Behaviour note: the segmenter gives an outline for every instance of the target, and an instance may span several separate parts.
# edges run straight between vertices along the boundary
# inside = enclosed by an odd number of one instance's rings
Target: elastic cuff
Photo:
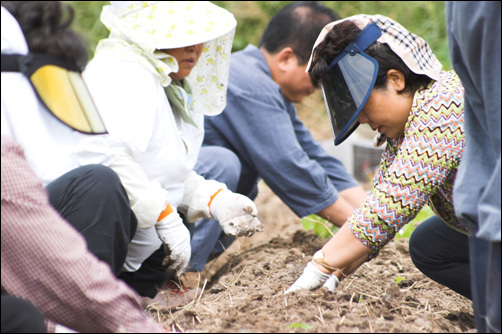
[[[158,222],[164,219],[165,218],[174,211],[169,203],[168,203],[165,209],[161,213],[157,221]]]
[[[220,189],[213,194],[210,198],[209,202],[208,203],[208,208],[210,209],[211,204],[214,198],[223,190],[225,189],[222,189],[224,188]]]

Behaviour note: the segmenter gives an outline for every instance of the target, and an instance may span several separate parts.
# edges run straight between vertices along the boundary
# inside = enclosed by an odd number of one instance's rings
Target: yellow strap
[[[158,219],[158,222],[162,220],[167,217],[167,216],[173,212],[173,210],[169,203],[168,203],[164,211],[162,211]]]
[[[329,272],[332,273],[340,269],[330,267],[324,259],[324,253],[322,249],[316,252],[313,257],[313,261],[314,261],[320,265]]]
[[[313,257],[313,261],[319,264],[320,265],[329,272],[332,273],[339,271],[344,278],[347,278],[347,276],[338,268],[331,267],[324,259],[324,251],[321,249],[316,252]],[[341,281],[341,277],[336,277],[339,278]]]

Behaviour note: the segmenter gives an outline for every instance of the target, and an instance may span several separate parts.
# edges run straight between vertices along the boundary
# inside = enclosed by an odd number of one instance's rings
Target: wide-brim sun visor
[[[370,95],[374,86],[378,72],[378,62],[373,58],[363,52],[381,36],[381,30],[376,24],[372,23],[363,29],[354,42],[350,44],[329,64],[328,69],[321,79],[321,85],[324,98],[335,141],[335,146],[341,144],[359,126],[358,115],[364,106]]]
[[[53,115],[59,120],[68,126],[80,132],[88,134],[105,134],[107,131],[80,73],[79,69],[74,66],[70,66],[64,61],[57,57],[51,55],[29,54],[27,55],[2,55],[2,72],[22,72],[27,78],[35,91],[38,98]]]

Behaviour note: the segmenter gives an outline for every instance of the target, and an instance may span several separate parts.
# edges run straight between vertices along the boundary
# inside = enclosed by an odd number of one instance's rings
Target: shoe
[[[154,298],[142,297],[143,302],[143,306],[145,309],[156,308],[166,308],[170,310],[173,310],[179,307],[182,307],[188,304],[196,298],[199,290],[198,288],[190,288],[184,287],[182,282],[178,279],[172,278],[164,283],[162,287]]]

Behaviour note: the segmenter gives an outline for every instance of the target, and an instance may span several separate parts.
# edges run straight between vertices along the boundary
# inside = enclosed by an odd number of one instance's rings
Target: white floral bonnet
[[[95,52],[112,52],[116,56],[141,62],[154,70],[160,76],[162,84],[165,88],[171,83],[170,72],[178,72],[178,65],[175,58],[158,50],[178,48],[204,43],[203,51],[198,62],[187,79],[191,87],[193,96],[192,111],[210,115],[216,115],[222,112],[226,104],[230,55],[237,22],[230,12],[207,1],[110,1],[111,5],[104,6],[101,16],[101,21],[110,31],[110,38],[101,41]]]

